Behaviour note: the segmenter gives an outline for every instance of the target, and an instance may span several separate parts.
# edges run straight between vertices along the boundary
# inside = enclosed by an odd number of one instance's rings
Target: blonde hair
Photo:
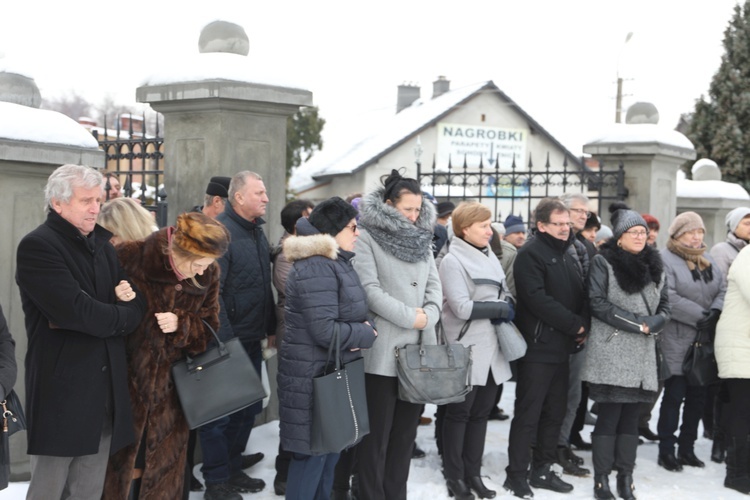
[[[139,202],[130,198],[123,197],[110,200],[103,204],[99,216],[97,223],[109,231],[122,242],[126,241],[141,240],[148,236],[157,229],[154,219],[149,211],[142,207]]]
[[[454,234],[463,239],[463,229],[467,228],[475,223],[486,221],[492,217],[492,213],[490,209],[484,205],[478,202],[461,202],[452,213],[452,223]]]

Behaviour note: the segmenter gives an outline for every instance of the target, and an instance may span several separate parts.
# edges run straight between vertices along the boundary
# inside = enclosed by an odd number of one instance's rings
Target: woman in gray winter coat
[[[359,499],[364,500],[405,500],[411,456],[422,406],[398,399],[398,383],[394,348],[418,342],[420,330],[424,331],[425,339],[435,341],[434,327],[439,319],[442,290],[432,252],[433,227],[435,222],[435,210],[431,202],[424,198],[419,183],[413,179],[404,178],[394,169],[384,181],[384,186],[365,196],[362,202],[359,222],[361,229],[354,266],[366,291],[369,309],[377,326],[379,337],[373,348],[365,351],[365,378],[370,421],[370,434],[358,445]]]
[[[494,498],[497,493],[484,485],[480,474],[488,417],[495,404],[497,386],[511,378],[510,366],[500,350],[493,323],[513,321],[514,309],[500,262],[490,248],[489,243],[492,236],[491,211],[479,202],[463,202],[452,213],[454,235],[448,253],[442,261],[439,271],[444,295],[442,320],[448,342],[472,346],[473,363],[470,378],[473,388],[464,401],[446,405],[443,420],[443,456],[444,472],[450,496],[455,496],[457,500],[468,500],[474,498],[470,490],[474,490],[480,498]]]
[[[286,498],[295,500],[310,499],[330,499],[334,469],[340,453],[316,454],[311,450],[313,378],[324,372],[335,328],[339,330],[342,362],[347,363],[361,357],[360,349],[371,347],[377,334],[367,318],[367,307],[364,290],[351,264],[358,231],[355,209],[339,197],[334,197],[317,205],[307,218],[298,219],[296,236],[289,236],[283,243],[284,256],[293,264],[286,281],[286,331],[281,345],[278,377],[281,449],[293,453],[286,484]]]
[[[684,212],[674,219],[669,228],[669,238],[666,248],[661,250],[669,288],[669,298],[672,311],[672,320],[665,328],[662,335],[662,349],[671,376],[665,380],[658,424],[659,444],[658,464],[669,471],[680,472],[683,466],[704,467],[704,463],[694,454],[694,443],[697,438],[698,424],[703,413],[706,400],[706,387],[688,385],[682,369],[682,365],[689,347],[694,341],[699,330],[705,332],[712,340],[723,304],[726,286],[722,273],[709,254],[704,243],[705,227],[700,216],[694,212]],[[680,407],[683,407],[679,438],[674,436],[680,422]],[[675,457],[675,444],[679,448]]]
[[[638,443],[638,427],[641,403],[651,403],[656,399],[658,392],[655,337],[669,320],[670,314],[669,302],[662,261],[658,251],[647,244],[648,231],[646,221],[636,211],[621,209],[612,213],[613,237],[600,247],[600,253],[592,259],[589,274],[589,295],[592,318],[591,331],[587,346],[582,378],[589,383],[589,397],[598,403],[599,410],[592,438],[592,456],[594,468],[594,493],[596,499],[615,499],[608,484],[608,477],[613,468],[617,468],[617,491],[621,498],[634,499],[633,473]]]

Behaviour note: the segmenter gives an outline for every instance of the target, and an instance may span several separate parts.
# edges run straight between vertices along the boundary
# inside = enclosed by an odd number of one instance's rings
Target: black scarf
[[[614,239],[611,239],[600,247],[600,253],[613,268],[615,278],[620,288],[627,293],[631,294],[640,292],[651,282],[659,285],[663,272],[663,263],[659,252],[647,244],[639,254],[633,254],[618,247]]]

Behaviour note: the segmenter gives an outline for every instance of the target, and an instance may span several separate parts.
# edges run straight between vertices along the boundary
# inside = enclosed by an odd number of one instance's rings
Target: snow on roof
[[[746,200],[750,200],[750,196],[746,190],[739,184],[716,180],[711,180],[695,181],[686,179],[678,175],[676,185],[676,193],[678,197],[697,198],[710,198]]]
[[[74,120],[58,112],[33,108],[6,102],[0,102],[0,138],[22,141],[27,141],[75,146],[84,148],[99,149],[98,141],[83,127]]]
[[[597,136],[586,142],[586,145],[607,144],[626,144],[652,143],[656,142],[664,145],[671,146],[693,150],[694,147],[688,138],[678,131],[665,127],[653,124],[619,124],[615,123],[607,126]]]
[[[279,82],[274,68],[264,68],[254,65],[252,57],[229,53],[198,53],[181,57],[171,57],[164,60],[159,71],[146,77],[141,81],[140,86],[152,86],[178,83],[223,80],[236,81],[294,88],[306,90],[299,82]]]
[[[326,154],[322,151],[307,162],[296,169],[289,181],[289,189],[299,192],[317,185],[316,177],[346,174],[352,173],[365,165],[370,161],[413,134],[481,89],[492,82],[485,81],[447,92],[434,99],[418,99],[410,106],[390,118],[372,135],[363,139],[348,150],[336,151]]]
[[[32,69],[32,65],[29,61],[10,56],[0,54],[0,72],[5,72],[24,76],[33,80],[34,78]]]

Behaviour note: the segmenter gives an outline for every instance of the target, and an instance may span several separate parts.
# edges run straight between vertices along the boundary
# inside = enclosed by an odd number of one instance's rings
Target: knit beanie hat
[[[223,198],[228,198],[228,191],[231,177],[215,176],[211,178],[209,183],[206,189],[206,194],[213,196],[219,196]]]
[[[520,232],[527,232],[522,218],[519,216],[511,214],[505,219],[504,225],[506,229],[505,233],[510,234]]]
[[[444,201],[446,202],[441,202],[437,204],[437,217],[440,218],[449,216],[455,209],[455,204],[449,201]]]
[[[619,240],[623,233],[636,226],[642,226],[647,230],[648,228],[647,223],[639,213],[633,210],[625,209],[618,209],[611,214],[611,218],[613,237],[615,240]]]
[[[729,232],[734,232],[739,224],[741,220],[750,215],[750,208],[746,207],[738,207],[729,212],[726,216],[725,221]]]
[[[705,232],[705,227],[701,217],[697,213],[690,211],[679,214],[674,220],[673,220],[669,227],[668,231],[671,238],[677,239],[685,233],[698,229],[703,229]]]
[[[356,218],[358,214],[357,209],[338,196],[336,196],[317,204],[308,217],[308,221],[321,233],[328,234],[334,237],[349,224],[351,220]]]

